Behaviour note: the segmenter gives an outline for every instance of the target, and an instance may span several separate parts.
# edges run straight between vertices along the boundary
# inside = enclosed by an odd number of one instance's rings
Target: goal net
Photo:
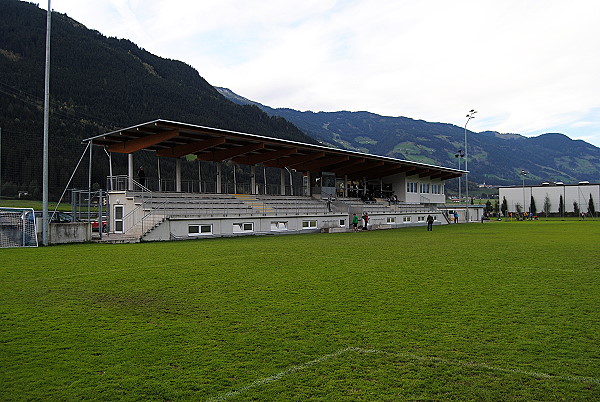
[[[30,208],[3,208],[0,208],[0,248],[17,247],[38,247],[36,225],[34,210]]]

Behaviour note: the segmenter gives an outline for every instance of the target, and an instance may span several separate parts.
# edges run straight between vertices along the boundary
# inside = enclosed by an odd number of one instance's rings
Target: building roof
[[[254,165],[260,163],[268,167],[287,168],[303,172],[333,172],[339,177],[347,175],[349,179],[372,179],[401,173],[444,180],[460,177],[466,171],[415,162],[310,144],[226,130],[158,119],[153,121],[126,128],[89,138],[84,140],[98,146],[104,146],[110,152],[129,154],[141,150],[154,151],[158,157],[166,157],[177,158],[194,154],[199,160],[218,162],[230,160],[238,164]]]
[[[539,187],[548,188],[576,187],[587,186],[599,186],[600,183],[591,183],[586,181],[582,181],[582,182],[570,184],[566,184],[561,182],[549,182],[538,184],[532,184],[518,185],[502,186],[498,186],[499,189],[506,189],[513,188],[520,189],[524,187],[527,188],[535,188]]]

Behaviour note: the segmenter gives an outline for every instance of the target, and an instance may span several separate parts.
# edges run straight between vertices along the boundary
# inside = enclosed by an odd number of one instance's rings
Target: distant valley
[[[404,117],[387,117],[367,112],[303,112],[285,108],[275,109],[247,99],[225,88],[216,88],[223,95],[234,103],[255,105],[270,115],[282,117],[293,123],[308,135],[329,146],[443,166],[458,167],[457,151],[464,148],[464,128],[449,124],[428,122]],[[600,181],[600,148],[581,140],[573,140],[562,134],[550,133],[534,137],[526,137],[516,134],[502,134],[495,132],[485,132],[477,133],[468,131],[469,179],[477,183],[485,183],[497,185],[508,185],[521,183],[520,170],[528,171],[526,182],[533,183],[548,181],[576,182],[581,180]],[[464,169],[464,161],[460,164]]]

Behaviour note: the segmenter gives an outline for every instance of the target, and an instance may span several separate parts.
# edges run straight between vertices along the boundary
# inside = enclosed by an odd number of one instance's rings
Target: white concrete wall
[[[49,223],[49,227],[48,238],[49,244],[55,244],[78,243],[88,242],[92,240],[92,236],[91,223],[87,222],[75,222],[71,223]],[[38,232],[38,243],[41,244],[41,228]]]
[[[543,212],[544,202],[547,195],[551,204],[550,213],[559,213],[560,196],[562,195],[565,205],[565,210],[568,214],[574,211],[573,201],[578,203],[579,207],[582,212],[587,212],[590,195],[591,193],[593,199],[596,211],[599,211],[600,201],[600,184],[590,184],[588,185],[574,185],[542,186],[508,187],[499,189],[499,203],[502,204],[504,198],[506,198],[509,212],[516,212],[516,205],[519,204],[524,207],[524,211],[529,211],[531,196],[533,195],[538,213]]]
[[[144,237],[143,241],[158,241],[195,239],[219,237],[265,234],[291,234],[319,232],[323,229],[329,228],[351,230],[352,216],[337,214],[322,216],[296,216],[221,218],[172,218],[167,220]],[[441,212],[423,211],[403,215],[397,214],[370,214],[369,228],[398,228],[416,226],[426,226],[426,217],[430,214],[435,217],[435,225],[448,224]],[[199,234],[189,235],[188,230],[189,225],[212,225],[212,234]],[[233,228],[234,223],[250,223],[254,224],[253,232],[234,233]],[[287,222],[287,230],[272,230],[271,221]],[[316,228],[303,229],[302,221],[316,221]],[[344,220],[344,225],[340,227],[339,220]],[[478,216],[476,212],[472,211],[473,217]]]
[[[407,176],[403,173],[383,178],[383,184],[391,184],[393,191],[401,202],[414,203],[424,203],[445,204],[445,195],[443,190],[440,194],[432,194],[432,184],[440,185],[442,190],[444,187],[444,181],[438,179],[436,180],[432,180],[427,177],[421,178],[417,175]],[[416,192],[408,192],[407,183],[416,183]],[[429,192],[425,193],[421,193],[421,184],[429,184]]]

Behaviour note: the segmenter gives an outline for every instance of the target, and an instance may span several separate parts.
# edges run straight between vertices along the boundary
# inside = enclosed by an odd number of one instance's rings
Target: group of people
[[[359,220],[363,220],[362,230],[368,230],[368,224],[370,219],[368,213],[364,212],[363,216],[359,219],[356,213],[354,213],[352,223],[354,232],[358,232],[359,230]]]

